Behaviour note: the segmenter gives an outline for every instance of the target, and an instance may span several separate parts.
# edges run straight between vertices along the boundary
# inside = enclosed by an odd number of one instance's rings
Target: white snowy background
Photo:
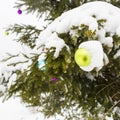
[[[64,46],[63,41],[56,36],[55,32],[59,33],[63,32],[67,32],[73,25],[78,25],[81,23],[79,22],[87,24],[92,30],[97,28],[98,26],[95,24],[93,24],[97,22],[92,18],[87,16],[93,15],[94,12],[98,17],[99,18],[104,18],[108,19],[106,26],[105,31],[99,31],[98,32],[100,37],[99,38],[99,42],[100,40],[101,44],[106,44],[110,47],[112,47],[112,43],[113,41],[111,39],[105,38],[105,32],[110,30],[111,31],[120,35],[120,23],[118,18],[120,18],[120,10],[117,8],[107,4],[101,4],[101,6],[98,5],[100,4],[94,3],[93,5],[83,6],[80,8],[75,9],[71,11],[67,12],[53,22],[46,30],[42,32],[37,43],[39,46],[39,40],[43,41],[45,38],[49,45],[46,43],[44,44],[48,47],[51,46],[51,39],[55,38],[62,43],[63,47]],[[18,23],[19,24],[23,23],[24,24],[29,24],[37,26],[39,28],[40,26],[45,24],[43,20],[43,19],[38,20],[35,16],[36,15],[26,15],[24,11],[21,15],[17,14],[17,9],[13,7],[16,0],[11,0],[13,1],[7,0],[5,0],[1,2],[0,7],[0,58],[1,60],[4,56],[6,52],[8,52],[14,54],[14,53],[18,53],[18,51],[29,51],[20,44],[12,40],[15,38],[15,35],[10,35],[10,33],[7,37],[5,34],[5,30],[4,28],[8,26],[10,24]],[[35,113],[30,110],[22,104],[18,98],[12,98],[5,102],[6,103],[2,103],[2,98],[0,98],[0,120],[45,120],[44,116],[40,113]],[[71,20],[72,16],[73,17],[73,13],[76,17],[76,18]],[[83,11],[79,17],[78,13],[79,11]],[[83,16],[85,18],[83,22],[78,20],[82,20]],[[106,43],[105,39],[111,43],[111,44]],[[60,48],[61,50],[60,46],[57,46],[59,52]],[[49,120],[54,120],[54,118],[50,118],[52,119],[46,119]],[[1,64],[0,68],[5,66],[2,65]],[[58,117],[59,120],[63,119]],[[73,31],[71,31],[71,34],[73,34]],[[54,44],[57,41],[53,41]],[[112,118],[109,118],[109,120],[112,120]],[[108,120],[108,118],[105,119]],[[100,9],[98,8],[101,7]],[[90,8],[89,10],[87,9]],[[100,14],[97,13],[102,13]],[[52,46],[54,45],[53,43]]]

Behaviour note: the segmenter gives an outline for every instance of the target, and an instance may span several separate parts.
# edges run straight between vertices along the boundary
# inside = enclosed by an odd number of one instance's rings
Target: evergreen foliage
[[[28,12],[26,13],[33,13],[37,11],[38,15],[39,16],[45,13],[47,13],[47,18],[52,19],[54,19],[61,15],[61,13],[62,13],[69,10],[79,6],[85,3],[95,1],[105,1],[110,3],[118,7],[120,7],[120,1],[118,0],[26,0],[28,1],[22,0],[20,0],[16,2],[16,6],[14,7],[21,8],[23,6],[24,6],[27,8],[24,10]]]
[[[33,106],[37,106],[42,108],[42,112],[48,117],[59,114],[64,116],[64,112],[68,113],[65,119],[66,120],[74,120],[72,119],[79,120],[80,118],[80,113],[78,112],[80,108],[83,109],[81,113],[86,120],[96,120],[105,119],[104,117],[107,115],[111,115],[112,111],[115,106],[120,106],[120,57],[114,59],[113,57],[117,52],[120,48],[120,38],[117,34],[113,35],[113,46],[110,52],[107,46],[103,46],[104,51],[108,55],[110,62],[105,66],[98,72],[94,70],[88,73],[84,71],[83,72],[75,62],[74,57],[75,52],[78,48],[79,44],[90,39],[97,39],[96,31],[89,30],[89,27],[85,25],[80,26],[73,26],[72,29],[76,31],[76,36],[72,36],[68,33],[57,34],[59,37],[65,40],[65,42],[69,47],[71,52],[69,52],[65,46],[61,51],[57,59],[54,56],[55,48],[51,48],[46,50],[45,69],[44,71],[38,68],[38,58],[40,55],[39,53],[33,54],[30,57],[25,54],[22,55],[28,60],[31,59],[33,63],[29,65],[28,68],[23,71],[18,70],[12,71],[11,76],[15,73],[17,74],[17,78],[6,91],[7,94],[6,99],[14,95],[21,97],[23,101],[29,105]],[[47,1],[41,0],[27,0],[29,1],[20,0],[20,3],[16,5],[21,8],[24,4],[28,13],[37,11],[39,15],[46,12],[50,12],[49,17],[50,19],[54,19],[64,12],[80,5],[91,0],[45,0]],[[19,25],[15,24],[14,26],[10,26],[7,30],[17,34],[21,36],[16,40],[28,46],[32,49],[36,46],[36,40],[41,31],[32,26],[28,25]],[[99,29],[103,29],[105,20],[102,19],[98,20]],[[111,4],[112,3],[116,5],[119,6],[118,1],[111,0]],[[99,118],[99,113],[104,114],[103,118]],[[117,120],[120,117],[114,114],[114,118]],[[92,80],[86,75],[94,76]],[[14,66],[20,63],[15,63],[8,66]],[[53,77],[57,79],[56,81],[52,81]],[[110,36],[110,34],[106,32],[106,36]],[[4,79],[4,81],[9,82],[9,79],[7,80]],[[39,46],[43,49],[44,49],[44,46]],[[11,56],[7,59],[11,59]],[[18,57],[17,55],[12,57]],[[69,108],[71,111],[70,113]]]
[[[39,33],[40,35],[41,30],[37,29],[35,26],[27,25],[23,25],[13,24],[15,25],[10,25],[7,29],[6,31],[11,31],[9,32],[14,33],[18,36],[20,37],[14,40],[18,42],[19,42],[25,45],[26,45],[31,48],[31,49],[35,47],[35,42],[38,37]]]

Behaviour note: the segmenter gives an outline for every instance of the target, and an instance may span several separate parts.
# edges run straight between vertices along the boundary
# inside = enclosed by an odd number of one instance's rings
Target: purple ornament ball
[[[22,14],[22,10],[18,9],[17,13],[20,14]]]
[[[56,82],[58,79],[54,77],[54,79],[53,77],[51,81],[53,82]]]

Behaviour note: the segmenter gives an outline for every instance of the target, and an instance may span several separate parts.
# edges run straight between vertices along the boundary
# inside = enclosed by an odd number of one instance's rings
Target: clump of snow
[[[106,116],[106,120],[114,120],[112,116],[110,117]]]
[[[107,65],[109,62],[109,60],[106,54],[104,52],[104,55],[103,60],[105,65]]]
[[[120,118],[120,107],[116,106],[117,107],[114,107],[113,113],[116,113]]]
[[[4,85],[0,85],[0,96],[4,93],[6,89]]]
[[[29,69],[28,66],[30,66],[32,64],[32,60],[28,58],[27,58],[21,53],[14,55],[14,57],[9,59],[6,61],[6,59],[2,59],[0,62],[0,80],[1,82],[4,80],[9,80],[9,84],[8,82],[7,85],[8,89],[14,81],[15,81],[17,77],[17,73],[14,71],[21,70],[19,71],[24,72],[24,70],[28,70]],[[3,90],[3,92],[5,91],[6,87],[3,83],[1,83]],[[7,55],[9,56],[7,58],[11,57],[11,55]],[[29,54],[28,56],[30,57]]]
[[[8,71],[12,71],[19,70],[24,71],[25,68],[26,70],[31,63],[32,63],[31,59],[27,58],[21,53],[20,53],[16,55],[14,55],[14,57],[9,59],[5,62],[4,58],[1,62],[0,60],[0,63],[2,63],[0,68],[1,74],[3,70],[4,74],[7,69],[7,73]],[[8,58],[10,57],[9,55]]]
[[[66,45],[63,39],[59,38],[58,34],[63,33],[67,33],[69,32],[71,36],[76,36],[76,32],[72,30],[73,26],[77,26],[79,27],[83,24],[88,26],[90,30],[95,31],[96,31],[96,36],[98,41],[101,42],[102,45],[106,46],[111,49],[113,46],[113,40],[112,36],[115,34],[119,35],[120,37],[120,21],[119,23],[120,17],[120,9],[108,3],[99,1],[95,1],[97,2],[90,2],[85,4],[81,6],[63,13],[63,14],[52,22],[46,29],[42,31],[37,41],[37,48],[42,45],[46,47],[47,48],[54,47],[56,48],[54,56],[57,57],[59,56],[59,53],[64,46],[68,46],[67,47],[70,45]],[[108,54],[104,55],[106,61],[105,63],[106,65],[109,61],[107,55]],[[91,64],[96,64],[93,66],[97,66],[95,65],[98,64],[99,68],[101,66],[103,66],[101,61],[99,64],[97,63],[95,62]],[[99,28],[99,23],[97,22],[101,20],[103,20],[102,23],[102,27]],[[106,36],[106,33],[109,33],[109,36]],[[96,54],[100,54],[98,51]],[[98,61],[97,59],[96,61]]]
[[[46,48],[50,48],[54,47],[56,49],[54,55],[54,56],[56,59],[59,55],[59,51],[61,51],[63,47],[67,47],[67,46],[64,41],[64,40],[58,37],[56,33],[54,33],[46,40],[45,47]]]
[[[113,38],[111,37],[106,37],[103,44],[110,47],[113,47]]]
[[[89,72],[87,74],[86,72],[86,77],[90,79],[92,81],[95,79],[93,75]]]
[[[105,33],[106,33],[105,29],[101,29],[100,31],[99,29],[97,33],[98,39],[102,44],[111,48],[113,47],[113,40],[112,36],[108,37],[105,37]]]
[[[115,55],[114,57],[115,59],[119,57],[120,57],[120,48]]]

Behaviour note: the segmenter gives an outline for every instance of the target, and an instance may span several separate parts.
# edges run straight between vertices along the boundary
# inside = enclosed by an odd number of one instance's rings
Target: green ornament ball
[[[9,32],[7,31],[5,31],[5,35],[8,36],[9,34]]]
[[[75,61],[80,67],[89,66],[91,62],[91,57],[89,51],[83,48],[79,48],[75,53]]]

